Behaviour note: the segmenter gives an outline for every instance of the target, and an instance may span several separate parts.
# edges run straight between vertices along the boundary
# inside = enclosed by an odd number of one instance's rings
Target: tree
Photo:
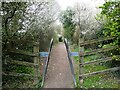
[[[101,15],[100,19],[104,19],[105,22],[103,23],[101,22],[103,25],[104,26],[102,30],[104,36],[107,37],[115,37],[117,38],[113,41],[114,42],[109,45],[113,45],[116,46],[114,45],[119,46],[120,44],[120,2],[119,1],[117,2],[108,2],[110,1],[107,2],[100,7],[101,8],[102,8],[101,14],[100,17]],[[113,52],[114,57],[117,57],[114,55],[119,55],[120,53],[120,47],[119,49]]]
[[[24,24],[23,26],[24,18],[24,12],[25,14],[27,4],[22,2],[15,3],[13,2],[7,2],[9,3],[2,2],[2,9],[1,7],[2,11],[1,9],[2,17],[2,35],[4,44],[3,42],[3,49],[5,46],[5,49],[8,43],[11,39],[16,39],[20,38],[20,33],[17,32],[22,29],[23,29]]]
[[[80,2],[82,3],[76,3],[74,7],[75,13],[74,21],[77,25],[77,30],[79,27],[80,32],[83,37],[84,34],[86,40],[87,39],[91,39],[96,37],[95,34],[95,32],[99,30],[100,29],[100,25],[99,24],[95,18],[96,14],[100,12],[99,11],[96,7],[92,5],[88,5],[88,3],[84,2]],[[78,33],[78,30],[77,31]]]
[[[54,37],[55,31],[53,28],[54,28],[54,25],[53,25],[58,18],[59,10],[59,5],[53,0],[52,1],[49,0],[41,2],[38,3],[36,2],[30,6],[29,11],[29,16],[32,20],[33,18],[33,23],[30,25],[28,29],[29,29],[31,30],[25,33],[31,34],[31,37],[33,37],[35,41],[36,40],[38,39],[41,44],[42,42],[41,49],[42,50],[46,49],[46,46],[47,48],[49,44],[48,44],[51,38]],[[34,8],[34,9],[32,8],[33,6]]]
[[[71,41],[73,41],[73,36],[75,29],[75,24],[73,20],[73,17],[75,13],[74,12],[72,9],[73,8],[67,8],[64,12],[63,11],[60,19],[63,25],[64,31],[64,37]]]

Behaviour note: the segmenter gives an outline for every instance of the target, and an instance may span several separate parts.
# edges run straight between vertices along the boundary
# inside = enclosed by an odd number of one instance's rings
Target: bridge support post
[[[38,85],[39,81],[40,72],[40,68],[38,67],[40,67],[40,63],[39,50],[39,44],[35,44],[33,48],[33,52],[38,55],[34,57],[34,85]]]

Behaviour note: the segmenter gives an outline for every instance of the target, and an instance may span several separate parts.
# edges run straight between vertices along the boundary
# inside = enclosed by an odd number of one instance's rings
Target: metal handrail
[[[66,48],[69,61],[70,66],[73,79],[75,88],[77,84],[76,81],[74,71],[73,65],[72,61],[70,57],[71,55],[70,56],[70,51],[68,45],[67,39],[64,39],[64,41]]]
[[[44,85],[46,75],[49,62],[50,58],[50,54],[52,49],[53,43],[53,38],[52,38],[50,43],[49,52],[48,50],[48,55],[45,66],[44,70],[43,75],[41,86],[42,88]]]

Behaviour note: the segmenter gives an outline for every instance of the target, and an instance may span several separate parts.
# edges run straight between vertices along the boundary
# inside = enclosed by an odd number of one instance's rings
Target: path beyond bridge
[[[55,45],[52,50],[49,63],[47,74],[44,85],[44,88],[72,88],[74,87],[73,82],[73,80],[71,72],[69,63],[67,55],[66,47],[65,47],[64,43],[60,43],[56,45]]]

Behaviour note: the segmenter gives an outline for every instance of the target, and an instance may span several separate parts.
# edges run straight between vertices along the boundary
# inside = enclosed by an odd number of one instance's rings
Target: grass
[[[116,80],[111,77],[108,77],[107,79],[107,75],[98,75],[94,76],[84,79],[83,87],[86,88],[117,88],[118,86],[118,82],[117,84]]]
[[[98,75],[100,74],[97,75],[86,78],[85,78],[83,83],[82,86],[81,86],[79,82],[80,82],[78,78],[78,72],[76,72],[76,76],[77,86],[76,88],[82,88],[80,87],[85,88],[118,88],[118,84],[117,77],[114,77],[112,73],[106,74],[102,74]],[[109,68],[106,64],[102,63],[98,63],[100,64],[96,64],[86,65],[84,68],[84,73],[88,73],[102,70]],[[101,58],[101,56],[102,56],[104,55],[97,54],[95,55],[88,56],[84,58],[84,62],[87,62]],[[74,59],[76,62],[77,64],[79,59],[78,57],[74,57]],[[78,52],[78,50],[80,49],[76,48],[71,50],[75,51],[73,52]],[[87,50],[84,51],[86,52],[91,51],[87,49]],[[76,69],[75,71],[77,71]]]
[[[26,76],[19,77],[7,76],[8,77],[4,76],[3,77],[3,84],[2,82],[3,88],[33,88],[38,87],[36,88],[41,88],[42,76],[39,77],[39,83],[36,85],[35,86],[33,82],[35,81],[31,78],[27,78]],[[33,76],[34,76],[34,68],[25,66],[23,65],[9,65],[7,69],[7,71],[18,73],[22,73],[29,74]]]

